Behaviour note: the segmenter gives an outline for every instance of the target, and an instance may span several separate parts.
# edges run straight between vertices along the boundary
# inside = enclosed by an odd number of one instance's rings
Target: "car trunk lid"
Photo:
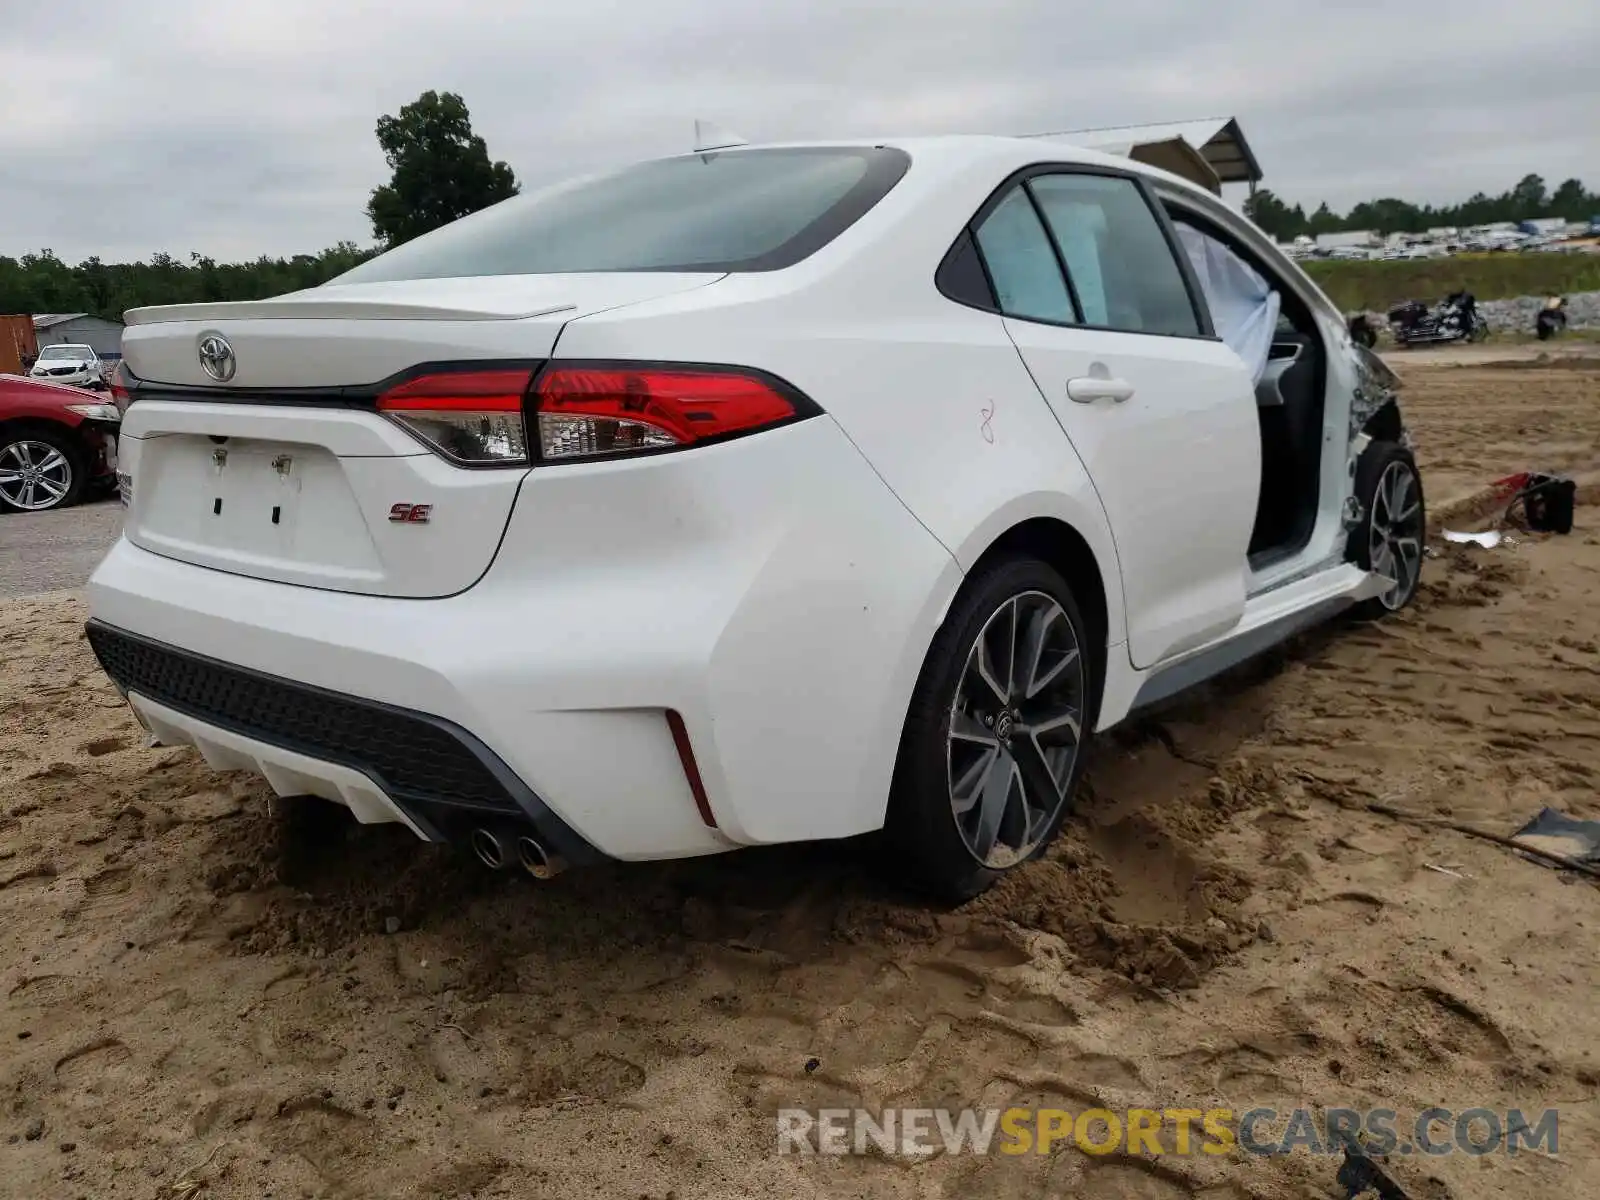
[[[223,334],[232,348],[236,370],[224,386],[231,388],[320,388],[374,384],[419,363],[478,358],[537,358],[545,355],[566,322],[575,318],[705,286],[721,275],[622,272],[400,281],[350,285],[328,285],[263,301],[149,307],[128,311],[122,351],[129,370],[142,381],[213,388],[220,382],[205,371],[198,352],[200,340],[209,333]]]
[[[551,354],[563,325],[576,317],[704,286],[720,276],[655,273],[618,273],[384,283],[325,287],[266,301],[140,309],[129,313],[123,356],[136,390],[122,427],[119,457],[134,486],[124,533],[135,546],[208,568],[290,584],[377,595],[422,598],[450,595],[471,587],[492,563],[526,467],[465,468],[451,463],[376,410],[376,399],[389,383],[435,364],[517,364],[530,372]],[[207,370],[201,343],[225,339],[227,360],[207,351],[215,372]]]

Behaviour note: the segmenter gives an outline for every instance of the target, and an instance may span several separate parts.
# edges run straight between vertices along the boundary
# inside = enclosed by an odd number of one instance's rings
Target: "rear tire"
[[[901,880],[942,899],[959,902],[980,894],[1007,872],[1042,853],[1061,827],[1082,773],[1096,709],[1095,648],[1071,588],[1051,566],[1034,558],[1002,561],[967,580],[934,639],[914,691],[902,737],[883,838],[886,870]]]
[[[1394,441],[1372,440],[1358,460],[1353,492],[1363,506],[1363,520],[1349,535],[1346,558],[1366,570],[1394,571],[1395,586],[1381,596],[1361,602],[1352,610],[1357,619],[1375,620],[1405,608],[1414,598],[1420,579],[1426,541],[1426,512],[1421,478],[1411,452]]]

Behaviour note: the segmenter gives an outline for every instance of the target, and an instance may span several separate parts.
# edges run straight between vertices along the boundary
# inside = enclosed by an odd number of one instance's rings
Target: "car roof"
[[[987,164],[1001,169],[1005,173],[1039,163],[1079,164],[1143,176],[1166,183],[1214,202],[1216,198],[1187,179],[1157,167],[1126,157],[1075,145],[1065,136],[1018,137],[986,134],[953,134],[750,143],[668,157],[690,157],[696,154],[725,154],[756,150],[854,148],[895,148],[910,155],[920,174],[930,168],[956,170]]]
[[[1217,195],[1178,174],[1124,156],[1073,145],[1069,137],[1012,137],[997,135],[946,135],[807,144],[885,146],[898,148],[912,156],[914,164],[935,177],[931,182],[936,189],[940,168],[950,176],[977,168],[993,175],[996,182],[1014,172],[1039,164],[1083,165],[1142,177],[1183,199],[1198,212],[1237,234],[1250,230],[1250,248],[1270,261],[1300,298],[1330,320],[1343,323],[1342,312],[1303,271],[1274,247],[1272,240]]]
[[[940,191],[944,181],[980,173],[996,184],[1016,172],[1038,165],[1081,166],[1142,177],[1181,197],[1215,220],[1232,227],[1242,218],[1217,195],[1178,174],[1129,157],[1075,145],[1061,136],[1020,137],[980,134],[943,135],[756,143],[700,152],[714,154],[779,149],[898,148],[912,158],[913,189],[925,194]]]

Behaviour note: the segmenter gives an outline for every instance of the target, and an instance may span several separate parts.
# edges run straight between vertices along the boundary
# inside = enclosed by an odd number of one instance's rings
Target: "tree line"
[[[195,253],[185,262],[165,253],[156,254],[149,262],[106,263],[94,256],[76,265],[66,264],[49,249],[15,258],[0,256],[0,312],[25,314],[83,312],[117,320],[130,308],[156,304],[228,301],[261,299],[320,284],[364,261],[375,252],[345,241],[316,255],[297,255],[287,259],[263,257],[248,263],[220,263]]]
[[[1372,230],[1385,235],[1392,233],[1420,233],[1432,228],[1475,226],[1556,216],[1575,222],[1600,217],[1600,194],[1589,192],[1579,179],[1567,179],[1552,193],[1541,176],[1529,174],[1503,194],[1492,197],[1481,192],[1458,204],[1440,206],[1420,205],[1396,198],[1384,198],[1359,203],[1342,216],[1324,202],[1308,216],[1301,204],[1288,205],[1268,189],[1260,189],[1245,205],[1245,210],[1260,227],[1280,241],[1331,232]]]
[[[256,300],[317,286],[353,268],[377,253],[518,193],[519,186],[508,164],[491,160],[484,139],[473,133],[467,106],[458,94],[428,91],[393,115],[380,117],[375,131],[393,177],[372,191],[367,210],[376,244],[365,248],[347,240],[318,253],[224,264],[193,252],[186,261],[163,252],[146,262],[105,263],[95,256],[70,266],[48,249],[14,258],[0,255],[0,312],[25,314],[83,312],[118,320],[127,309],[148,305]]]
[[[520,187],[509,165],[490,158],[484,139],[473,133],[467,106],[457,93],[429,91],[376,123],[376,135],[392,174],[389,182],[373,189],[366,209],[376,244],[364,247],[348,241],[316,253],[225,264],[192,252],[186,261],[162,252],[148,262],[104,263],[96,256],[70,266],[48,249],[14,258],[0,255],[0,313],[85,312],[118,319],[127,309],[147,305],[261,299],[322,284],[382,251],[518,193]],[[1371,229],[1385,234],[1551,216],[1577,221],[1600,215],[1600,194],[1590,193],[1579,179],[1569,179],[1550,193],[1540,175],[1528,175],[1503,195],[1492,197],[1480,193],[1459,204],[1436,207],[1390,198],[1363,202],[1342,216],[1323,203],[1308,216],[1300,204],[1289,206],[1269,190],[1260,189],[1245,206],[1260,227],[1281,240],[1326,232]]]

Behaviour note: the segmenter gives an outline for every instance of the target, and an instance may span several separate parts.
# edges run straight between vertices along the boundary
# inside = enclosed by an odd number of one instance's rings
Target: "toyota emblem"
[[[198,355],[201,366],[209,377],[220,383],[226,383],[234,377],[237,365],[234,351],[228,340],[219,333],[212,332],[201,335],[198,345]]]

